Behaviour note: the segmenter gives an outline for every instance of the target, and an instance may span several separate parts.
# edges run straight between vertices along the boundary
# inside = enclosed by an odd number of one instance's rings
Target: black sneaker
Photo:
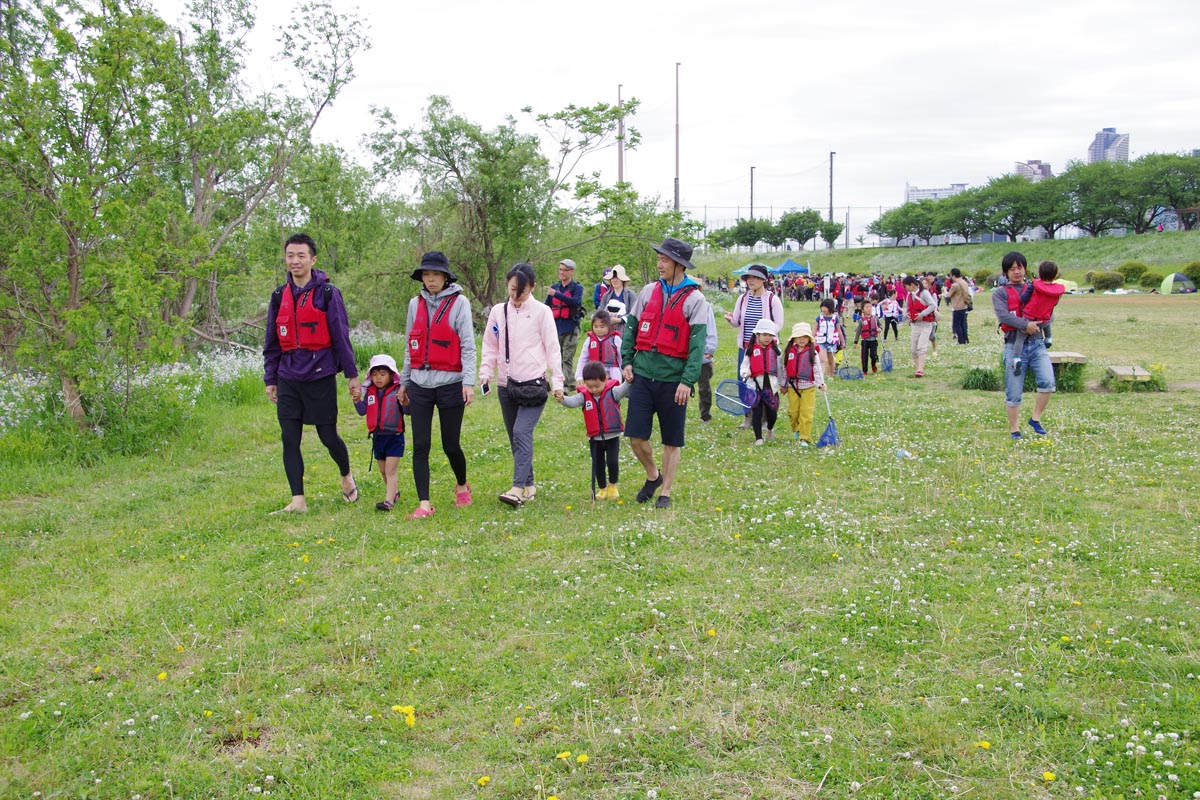
[[[637,494],[636,499],[638,503],[644,503],[650,500],[663,482],[663,478],[660,470],[659,476],[653,480],[647,480]]]
[[[667,509],[671,507],[671,500],[670,496],[659,496],[655,503],[655,508],[662,509]]]

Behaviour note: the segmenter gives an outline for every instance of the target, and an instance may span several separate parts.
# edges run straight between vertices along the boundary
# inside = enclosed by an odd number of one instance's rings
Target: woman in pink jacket
[[[512,488],[499,495],[500,502],[518,508],[536,495],[533,467],[533,431],[539,420],[550,392],[560,401],[563,396],[563,378],[558,334],[550,307],[532,298],[536,278],[533,267],[526,263],[518,263],[506,274],[508,300],[492,307],[482,338],[482,360],[479,376],[486,395],[494,374],[498,387],[497,392],[514,461]]]

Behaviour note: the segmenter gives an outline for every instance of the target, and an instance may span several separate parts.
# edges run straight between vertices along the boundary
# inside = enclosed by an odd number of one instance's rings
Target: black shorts
[[[650,440],[654,416],[658,417],[662,444],[668,446],[683,447],[685,443],[685,428],[688,405],[675,404],[675,392],[680,383],[657,381],[635,375],[630,391],[626,398],[627,406],[625,437]]]
[[[405,451],[405,433],[386,434],[376,432],[372,437],[372,450],[375,460],[384,460],[389,457],[402,458]]]
[[[332,375],[310,382],[292,381],[279,378],[277,386],[277,417],[281,420],[298,420],[307,425],[321,425],[336,424],[338,415],[336,375]]]

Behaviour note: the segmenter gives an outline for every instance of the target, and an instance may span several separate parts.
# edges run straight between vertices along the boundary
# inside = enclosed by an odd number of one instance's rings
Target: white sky
[[[829,151],[835,151],[833,201],[839,222],[849,205],[854,233],[884,208],[903,202],[905,182],[922,187],[980,183],[1013,170],[1014,162],[1040,158],[1059,173],[1070,160],[1083,160],[1095,133],[1106,126],[1131,135],[1130,158],[1149,152],[1175,152],[1200,148],[1200,2],[1146,4],[1108,0],[912,0],[840,0],[819,4],[794,0],[692,0],[686,3],[643,0],[626,6],[558,0],[363,0],[357,6],[370,25],[373,48],[357,60],[357,78],[317,127],[317,137],[352,150],[371,125],[370,104],[390,106],[402,126],[419,122],[428,95],[447,95],[458,113],[489,129],[528,104],[538,113],[606,101],[637,96],[643,107],[630,122],[642,132],[643,144],[625,156],[625,174],[641,194],[672,203],[675,172],[675,62],[679,67],[681,206],[720,227],[749,214],[751,165],[755,167],[754,215],[829,204]],[[275,32],[290,16],[288,0],[260,0],[250,74],[268,84],[288,78],[272,64]],[[615,181],[617,156],[614,148],[582,164]],[[154,0],[169,23],[178,21],[182,0]],[[333,0],[340,11],[357,4]]]

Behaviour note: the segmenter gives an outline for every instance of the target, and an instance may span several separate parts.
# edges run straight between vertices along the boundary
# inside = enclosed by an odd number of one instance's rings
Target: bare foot
[[[306,513],[308,509],[306,503],[293,501],[283,508],[273,512],[271,512],[271,515],[276,515],[292,513]]]

